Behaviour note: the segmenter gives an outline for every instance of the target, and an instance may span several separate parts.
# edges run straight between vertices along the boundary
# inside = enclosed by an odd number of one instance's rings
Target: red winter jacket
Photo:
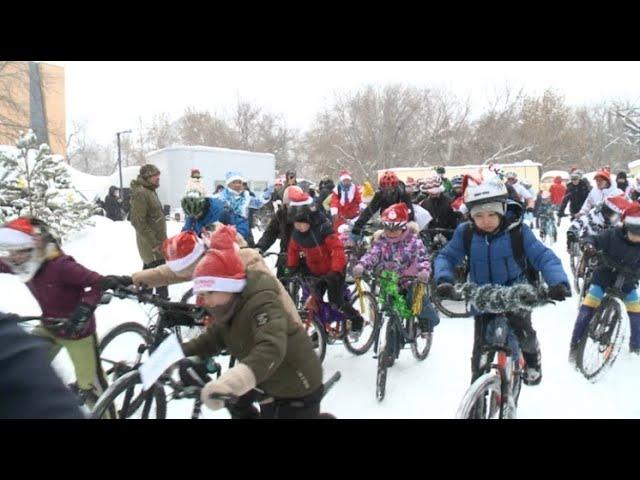
[[[340,185],[333,189],[330,205],[331,211],[331,216],[336,215],[343,218],[338,218],[334,224],[334,228],[336,228],[344,222],[344,219],[351,219],[357,217],[359,214],[359,206],[361,202],[361,198],[360,189],[353,183],[347,193],[346,203],[344,198],[345,192]]]
[[[288,249],[287,267],[291,268],[295,268],[299,265],[300,253],[303,253],[309,270],[314,275],[324,275],[330,272],[344,273],[347,261],[342,244],[337,234],[332,233],[325,237],[323,241],[319,242],[314,242],[313,246],[304,246],[296,240],[295,231],[289,242]],[[313,238],[315,232],[311,232]]]
[[[566,192],[566,186],[562,184],[562,180],[560,176],[556,176],[554,179],[554,183],[550,186],[549,191],[551,196],[551,200],[552,204],[557,205],[561,204]]]

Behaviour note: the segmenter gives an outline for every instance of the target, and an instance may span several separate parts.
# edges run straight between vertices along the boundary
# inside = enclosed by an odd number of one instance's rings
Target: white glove
[[[223,409],[225,405],[223,400],[208,398],[212,394],[233,395],[240,396],[245,394],[256,386],[256,379],[254,374],[249,367],[241,363],[235,366],[226,372],[217,379],[206,384],[201,391],[201,399],[202,403],[212,410]]]

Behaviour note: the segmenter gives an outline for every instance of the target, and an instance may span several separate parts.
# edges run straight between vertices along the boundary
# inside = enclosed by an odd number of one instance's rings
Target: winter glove
[[[102,278],[102,290],[114,290],[120,287],[127,287],[133,284],[133,279],[129,276],[123,276],[109,275]]]
[[[201,399],[202,403],[212,410],[218,410],[225,407],[224,399],[211,399],[210,395],[215,394],[240,396],[245,394],[256,386],[256,379],[254,374],[250,368],[244,364],[240,363],[228,370],[216,380],[208,383],[202,388],[201,395]]]
[[[65,336],[74,337],[82,333],[85,329],[91,317],[95,307],[84,303],[80,303],[75,310],[65,325],[64,332]]]
[[[429,272],[425,270],[421,270],[423,271],[418,272],[417,276],[417,280],[421,283],[427,284],[429,281]]]
[[[596,255],[597,254],[597,250],[595,246],[589,243],[585,243],[582,249],[585,256],[586,257],[592,257]]]
[[[360,278],[362,277],[364,272],[364,268],[362,265],[358,264],[353,269],[353,277],[356,278]]]
[[[182,382],[185,386],[204,386],[210,379],[208,375],[208,370],[203,360],[198,357],[190,357],[180,362],[179,369],[179,375]]]
[[[442,298],[449,298],[453,297],[455,293],[455,289],[453,285],[450,283],[445,282],[441,283],[437,286],[436,291],[437,295]]]
[[[570,296],[570,292],[566,290],[568,289],[562,284],[557,284],[550,287],[548,291],[548,297],[553,300],[559,301],[563,301]]]

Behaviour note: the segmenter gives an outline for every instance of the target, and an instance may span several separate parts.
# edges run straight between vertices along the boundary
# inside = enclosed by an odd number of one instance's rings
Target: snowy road
[[[471,318],[453,319],[444,316],[436,329],[431,353],[423,363],[415,360],[408,349],[403,351],[399,360],[388,372],[386,399],[380,403],[375,399],[376,362],[370,353],[360,357],[353,356],[341,345],[329,346],[324,364],[325,379],[339,369],[342,373],[342,379],[323,401],[323,409],[341,418],[452,418],[469,381],[473,325]],[[630,357],[626,345],[612,370],[598,384],[591,384],[569,366],[567,359],[569,339],[577,310],[577,300],[575,296],[564,302],[539,308],[534,313],[533,324],[538,333],[542,351],[543,381],[538,387],[523,387],[518,412],[520,418],[640,418],[639,383],[640,359]],[[88,230],[65,246],[64,250],[86,266],[104,274],[130,274],[142,266],[135,245],[135,233],[127,222],[114,223],[101,217],[96,217],[96,227]],[[24,285],[10,275],[0,275],[0,286],[3,292],[0,302],[0,310],[11,311],[22,314],[39,314],[39,308]],[[103,334],[118,323],[134,320],[145,324],[146,317],[140,306],[133,302],[117,300],[97,310],[98,333]],[[66,353],[61,353],[53,364],[65,381],[73,380],[73,372]],[[170,404],[169,418],[189,418],[192,402],[184,400]],[[569,273],[564,234],[567,226],[566,218],[560,230],[560,237],[554,248]],[[174,299],[190,286],[185,284],[171,287],[171,294]],[[226,411],[204,413],[205,418],[228,418]],[[172,221],[169,234],[179,231],[179,226]]]

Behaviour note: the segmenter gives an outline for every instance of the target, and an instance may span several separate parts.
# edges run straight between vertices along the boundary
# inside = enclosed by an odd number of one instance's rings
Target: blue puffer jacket
[[[522,228],[524,250],[529,262],[537,271],[541,272],[546,283],[550,286],[563,283],[570,290],[568,278],[558,257],[535,237],[530,228],[518,220],[501,228],[494,234],[482,234],[475,230],[472,239],[470,249],[470,281],[479,285],[488,284],[509,285],[526,282],[525,275],[515,259],[511,245],[511,236],[508,228]],[[453,283],[454,275],[454,267],[462,263],[465,257],[464,240],[464,231],[468,228],[469,222],[465,222],[457,227],[451,240],[440,252],[435,261],[435,277],[436,283],[445,282]]]
[[[184,224],[182,231],[194,231],[197,235],[201,234],[202,230],[216,222],[220,222],[225,224],[229,224],[229,215],[224,212],[224,204],[221,200],[209,197],[208,198],[208,206],[206,214],[202,217],[198,219],[195,217],[187,217]]]

